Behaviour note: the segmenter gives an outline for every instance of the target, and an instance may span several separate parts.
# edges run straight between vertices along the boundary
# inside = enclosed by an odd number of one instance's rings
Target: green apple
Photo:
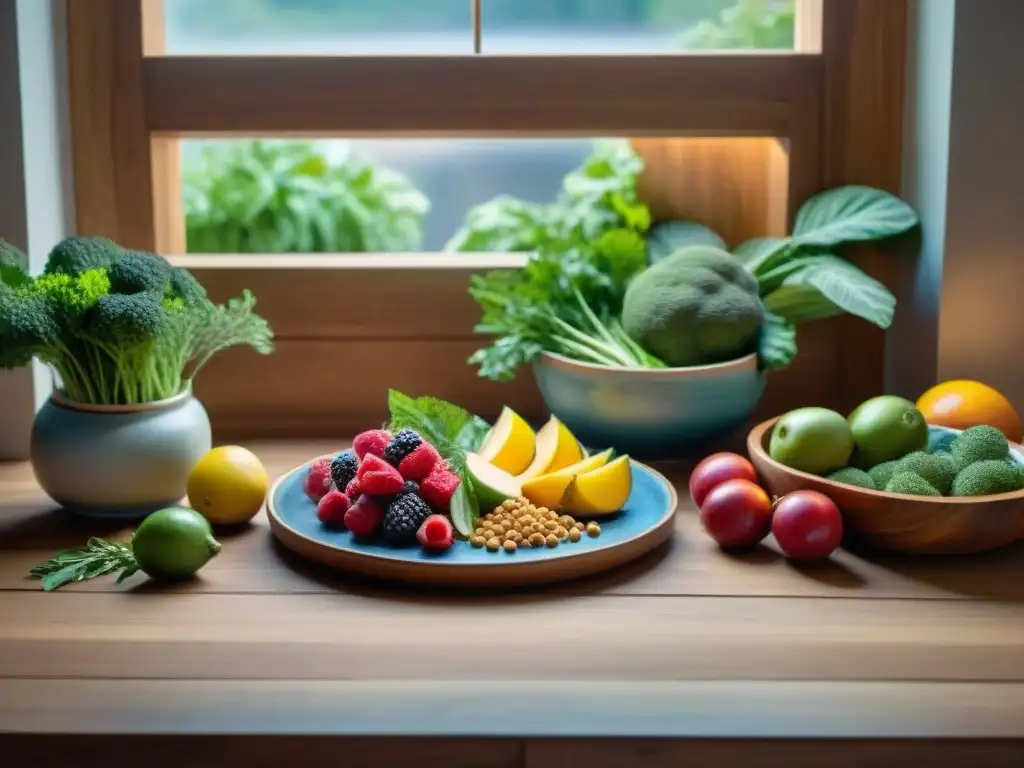
[[[884,395],[869,399],[856,408],[850,415],[848,421],[856,444],[855,462],[860,468],[868,469],[884,462],[901,458],[911,453],[926,450],[929,440],[928,425],[923,415],[911,401],[898,396]]]
[[[839,412],[819,407],[805,407],[793,410],[781,417],[774,427],[769,444],[769,454],[775,461],[797,470],[814,474],[824,474],[848,466],[854,447],[854,437],[847,421]]]

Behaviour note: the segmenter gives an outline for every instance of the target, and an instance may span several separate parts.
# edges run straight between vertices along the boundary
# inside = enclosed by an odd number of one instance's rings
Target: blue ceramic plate
[[[316,517],[314,503],[303,493],[303,479],[313,461],[309,462],[281,477],[271,491],[267,507],[272,532],[284,545],[301,555],[336,568],[391,579],[437,585],[472,587],[512,586],[565,580],[613,568],[648,552],[672,536],[677,500],[675,488],[659,473],[643,464],[632,462],[632,491],[623,509],[614,516],[600,519],[602,534],[596,538],[585,536],[577,543],[562,542],[555,548],[523,548],[512,554],[477,549],[460,539],[444,554],[428,554],[417,546],[398,548],[383,543],[359,541],[348,531],[325,527]]]

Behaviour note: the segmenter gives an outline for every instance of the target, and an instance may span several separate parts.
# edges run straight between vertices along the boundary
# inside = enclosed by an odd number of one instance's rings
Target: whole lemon
[[[215,525],[234,525],[249,521],[259,512],[265,500],[270,479],[263,465],[255,454],[241,446],[227,445],[212,449],[197,462],[190,472],[187,485],[187,493],[191,506]]]

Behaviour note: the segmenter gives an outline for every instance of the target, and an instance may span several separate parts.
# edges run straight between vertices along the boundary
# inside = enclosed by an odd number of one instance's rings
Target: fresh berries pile
[[[429,552],[442,552],[454,544],[454,528],[448,516],[451,499],[461,479],[453,472],[434,447],[413,430],[403,429],[394,434],[378,429],[365,431],[355,438],[352,449],[344,451],[331,459],[318,459],[310,468],[304,482],[305,494],[317,504],[317,517],[327,527],[347,529],[360,540],[377,539],[393,546],[419,545]]]

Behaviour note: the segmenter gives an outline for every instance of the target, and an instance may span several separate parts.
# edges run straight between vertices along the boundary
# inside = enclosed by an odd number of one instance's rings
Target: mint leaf
[[[452,403],[429,396],[414,398],[394,389],[388,389],[388,404],[391,420],[387,429],[393,432],[406,428],[414,430],[434,446],[464,486],[468,501],[474,505],[478,502],[466,468],[466,452],[475,450],[479,447],[490,427],[485,420]]]

